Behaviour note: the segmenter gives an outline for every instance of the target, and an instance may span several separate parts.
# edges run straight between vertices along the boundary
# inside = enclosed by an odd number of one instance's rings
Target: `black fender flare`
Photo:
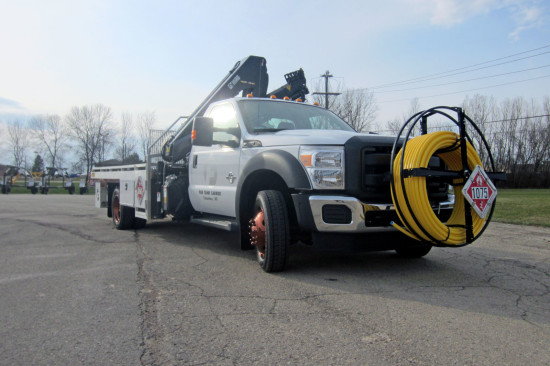
[[[244,184],[250,175],[261,170],[267,170],[275,173],[281,177],[289,189],[296,189],[311,190],[311,184],[304,168],[298,160],[293,155],[286,151],[282,150],[269,150],[258,154],[248,161],[241,173],[236,193],[236,214],[238,219],[240,216],[240,208],[241,196]]]

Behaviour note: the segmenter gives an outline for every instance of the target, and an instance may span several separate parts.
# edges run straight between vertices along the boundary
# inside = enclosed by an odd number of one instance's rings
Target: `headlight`
[[[329,146],[325,147],[309,146],[302,146],[299,153],[300,160],[308,173],[314,189],[344,189],[344,154],[343,147],[335,147]]]

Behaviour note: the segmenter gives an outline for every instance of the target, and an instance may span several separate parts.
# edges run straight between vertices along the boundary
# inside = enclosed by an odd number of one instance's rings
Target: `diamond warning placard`
[[[465,184],[462,190],[463,195],[473,208],[480,218],[485,218],[491,206],[497,195],[497,189],[487,175],[481,166],[477,165],[470,177]]]

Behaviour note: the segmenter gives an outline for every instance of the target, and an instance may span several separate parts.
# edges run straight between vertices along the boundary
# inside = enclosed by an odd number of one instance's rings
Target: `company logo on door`
[[[141,206],[143,200],[144,194],[144,187],[142,182],[142,178],[141,175],[138,179],[136,187],[136,192],[138,200]]]

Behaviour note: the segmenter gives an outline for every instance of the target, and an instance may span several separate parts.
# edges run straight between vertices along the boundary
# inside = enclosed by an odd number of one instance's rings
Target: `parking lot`
[[[266,275],[256,263],[253,251],[241,252],[236,234],[167,220],[150,223],[139,231],[115,231],[104,210],[95,209],[92,196],[68,195],[0,195],[0,365],[66,365],[91,364],[152,365],[193,364],[390,365],[550,365],[550,229],[491,223],[483,237],[468,247],[451,249],[434,248],[425,258],[412,260],[397,257],[394,253],[325,252],[303,245],[293,246],[287,272]]]

